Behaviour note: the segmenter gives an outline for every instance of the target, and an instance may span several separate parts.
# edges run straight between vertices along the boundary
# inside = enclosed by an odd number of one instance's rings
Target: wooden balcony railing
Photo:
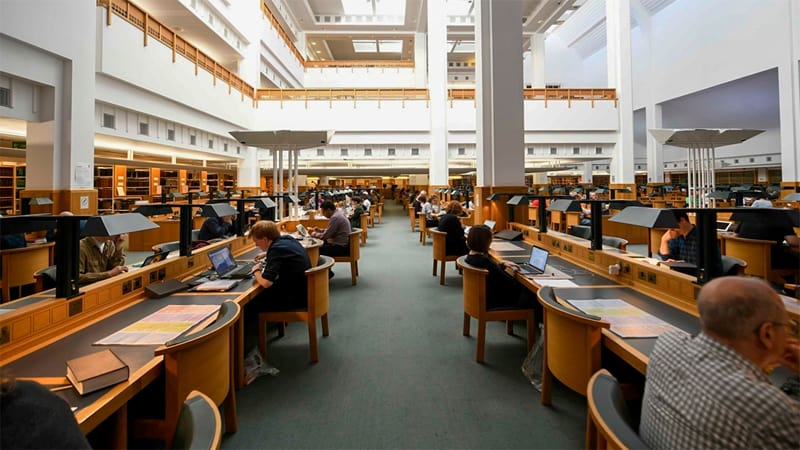
[[[152,17],[148,13],[129,1],[125,0],[97,0],[97,5],[107,8],[107,25],[111,25],[112,13],[124,19],[134,26],[143,31],[143,45],[147,46],[150,37],[172,49],[172,61],[175,62],[177,54],[195,64],[195,76],[200,68],[212,74],[214,86],[219,81],[227,83],[229,94],[234,89],[240,92],[242,101],[246,96],[255,104],[254,99],[255,89],[233,73],[202,52],[199,48],[184,39],[175,32]]]
[[[334,101],[352,101],[355,107],[356,102],[365,100],[378,101],[378,107],[381,101],[404,101],[420,100],[429,101],[429,93],[427,89],[411,89],[393,88],[372,89],[368,88],[357,89],[256,89],[256,101],[279,101],[283,107],[283,101],[303,101],[307,107],[309,101],[328,101],[330,105]],[[616,89],[523,89],[523,100],[536,101],[544,101],[546,106],[549,101],[566,101],[570,107],[573,101],[590,101],[593,108],[596,101],[613,101],[616,108],[617,104]],[[475,89],[448,89],[448,100],[452,103],[457,100],[471,100],[475,103]]]
[[[392,61],[386,60],[363,60],[341,61],[305,61],[305,68],[372,68],[414,68],[415,66],[414,61],[410,60],[401,61],[399,60]]]
[[[284,30],[280,23],[265,3],[262,0],[261,5],[261,9],[263,13],[273,26],[279,35],[284,41],[302,66],[305,66],[306,61],[286,32]]]

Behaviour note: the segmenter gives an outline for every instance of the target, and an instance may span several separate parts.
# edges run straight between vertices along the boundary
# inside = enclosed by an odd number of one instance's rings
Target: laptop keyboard
[[[225,274],[225,278],[242,278],[249,277],[255,264],[254,260],[246,263],[242,263],[242,265],[238,267],[234,270]]]

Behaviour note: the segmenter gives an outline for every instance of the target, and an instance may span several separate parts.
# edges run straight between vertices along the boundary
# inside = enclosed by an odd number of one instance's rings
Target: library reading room
[[[0,0],[0,448],[17,449],[686,449],[800,449],[800,0]]]

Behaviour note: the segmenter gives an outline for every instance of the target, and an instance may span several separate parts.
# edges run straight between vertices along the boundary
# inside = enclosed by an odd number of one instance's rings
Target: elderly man
[[[666,333],[659,338],[650,357],[641,414],[640,436],[652,449],[679,448],[728,449],[741,448],[800,449],[800,403],[773,385],[767,375],[777,366],[782,365],[800,375],[800,342],[797,338],[797,324],[790,321],[781,299],[764,280],[744,277],[722,277],[709,282],[700,291],[697,302],[702,328],[701,334],[693,337],[680,333]]]

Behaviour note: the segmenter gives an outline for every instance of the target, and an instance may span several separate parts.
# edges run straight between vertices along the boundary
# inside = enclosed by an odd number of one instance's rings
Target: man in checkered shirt
[[[764,280],[744,277],[723,277],[712,280],[701,289],[697,301],[703,331],[694,337],[677,332],[666,333],[659,338],[649,360],[641,415],[640,436],[652,449],[753,449],[800,449],[800,404],[771,383],[766,374],[781,364],[800,375],[800,340],[790,334],[796,330],[796,323],[791,322],[780,298]]]

